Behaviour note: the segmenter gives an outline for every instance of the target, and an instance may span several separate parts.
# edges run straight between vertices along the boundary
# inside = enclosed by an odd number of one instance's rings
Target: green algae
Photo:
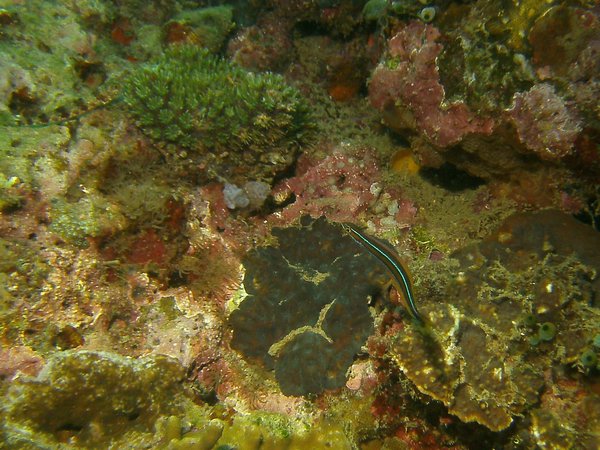
[[[39,291],[51,270],[48,263],[40,252],[38,247],[28,240],[0,238],[0,289],[0,337],[15,346],[23,343],[34,346],[40,345],[39,337],[24,331],[31,328],[28,324],[26,314],[20,309],[20,304],[24,301],[33,307],[39,301]]]
[[[362,12],[363,17],[367,21],[374,21],[383,19],[387,13],[388,9],[388,0],[369,0],[364,6]]]
[[[60,186],[64,184],[64,174],[59,173],[66,168],[66,162],[59,157],[59,153],[66,148],[71,137],[69,130],[65,127],[53,126],[42,128],[12,127],[0,126],[0,179],[5,180],[0,187],[1,195],[19,195],[11,192],[11,188],[18,186],[29,190],[43,186],[50,188],[54,186]]]
[[[20,178],[12,176],[14,177],[7,178],[4,174],[0,173],[0,211],[10,210],[18,207],[22,203],[23,197],[16,192],[13,188],[20,183]]]
[[[594,368],[595,368],[598,362],[598,359],[596,354],[595,351],[594,351],[590,349],[586,349],[581,355],[579,360],[583,367],[587,369]]]
[[[216,417],[215,411],[209,408],[187,405],[184,416],[168,416],[160,418],[156,425],[156,434],[160,441],[161,448],[168,450],[216,450],[221,449],[258,450],[280,449],[297,450],[307,449],[324,450],[333,448],[342,450],[355,448],[347,434],[343,424],[330,419],[317,419],[311,424],[291,419],[282,414],[261,412],[237,413],[228,420]]]
[[[119,177],[119,179],[112,180],[109,190],[109,195],[111,199],[118,204],[123,214],[129,219],[137,223],[152,224],[157,224],[163,221],[168,213],[167,202],[175,196],[171,187],[155,177],[142,177],[131,180],[127,177]]]
[[[516,53],[501,43],[487,37],[477,29],[472,35],[464,32],[448,43],[444,48],[438,59],[441,81],[446,93],[446,102],[463,101],[474,110],[484,114],[507,108],[511,105],[514,93],[528,89],[533,85],[534,77],[533,69],[527,65],[525,58],[521,55]]]
[[[369,21],[377,21],[383,24],[391,17],[398,16],[413,17],[428,23],[434,20],[436,16],[436,9],[433,5],[425,6],[427,2],[417,0],[391,1],[385,0],[369,0],[364,6],[362,12],[364,20]]]
[[[185,10],[177,14],[165,27],[169,27],[169,24],[177,24],[181,26],[189,27],[191,31],[194,35],[191,39],[199,44],[199,45],[213,53],[219,51],[222,47],[227,36],[234,27],[233,16],[233,7],[228,5],[222,5],[213,7],[203,8],[192,10]]]
[[[13,3],[6,7],[7,14],[11,14],[12,22],[3,25],[2,33],[5,38],[0,41],[0,52],[4,56],[0,68],[0,76],[10,82],[0,92],[0,123],[6,124],[46,122],[63,118],[79,108],[83,104],[95,104],[100,89],[96,82],[87,84],[87,76],[94,72],[101,86],[107,66],[113,65],[114,58],[108,51],[110,47],[96,44],[91,34],[93,28],[101,22],[110,22],[114,16],[114,9],[107,4],[96,2],[80,3],[77,8],[61,2],[48,2],[35,0],[24,4]],[[99,58],[95,52],[102,54]]]
[[[540,340],[545,341],[552,341],[554,338],[556,334],[557,330],[556,325],[550,322],[546,322],[542,324],[541,324],[539,328],[538,335]]]

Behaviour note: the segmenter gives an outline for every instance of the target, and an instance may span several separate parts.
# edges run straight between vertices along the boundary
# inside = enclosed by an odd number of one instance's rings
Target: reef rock
[[[57,443],[68,439],[72,444],[90,446],[97,448],[107,448],[112,440],[134,429],[140,431],[151,431],[156,419],[162,414],[175,412],[178,404],[172,400],[182,389],[183,370],[177,361],[164,357],[149,357],[136,360],[104,352],[80,351],[66,351],[55,354],[36,378],[24,378],[16,380],[9,388],[5,401],[6,423],[2,440],[14,448],[32,448],[34,441],[37,448],[56,448]],[[48,445],[37,446],[43,442]]]
[[[477,422],[496,432],[509,427],[516,416],[524,414],[556,387],[551,384],[554,378],[568,378],[567,382],[578,384],[581,390],[590,390],[584,380],[590,373],[580,362],[581,355],[591,348],[593,339],[600,331],[600,312],[597,303],[600,293],[600,257],[597,251],[600,246],[600,234],[592,228],[556,211],[517,214],[507,219],[499,230],[479,244],[470,246],[456,252],[453,256],[459,260],[460,268],[453,274],[448,274],[450,280],[444,294],[430,294],[431,298],[423,302],[428,328],[406,327],[390,339],[389,356],[413,382],[420,391],[445,404],[450,412],[465,422]],[[563,428],[574,431],[587,427],[573,419],[573,423],[563,424]],[[564,374],[569,367],[572,373]]]

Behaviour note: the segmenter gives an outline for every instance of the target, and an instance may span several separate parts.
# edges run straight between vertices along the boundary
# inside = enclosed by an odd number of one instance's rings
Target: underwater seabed
[[[267,0],[237,1],[139,0],[0,1],[0,448],[13,449],[436,449],[600,449],[600,8],[588,0],[428,0]]]

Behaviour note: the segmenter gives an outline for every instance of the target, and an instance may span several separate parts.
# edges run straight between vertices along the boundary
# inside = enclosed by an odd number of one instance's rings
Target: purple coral
[[[389,41],[389,58],[378,66],[373,73],[369,85],[369,95],[372,105],[382,112],[391,128],[415,130],[423,134],[436,146],[445,147],[458,143],[466,134],[473,133],[491,134],[494,124],[492,119],[476,117],[463,102],[444,104],[445,92],[441,84],[436,60],[443,47],[437,41],[440,36],[439,30],[431,25],[427,25],[413,20],[405,26]]]
[[[553,86],[547,83],[543,83],[534,86],[527,92],[515,94],[513,107],[508,111],[509,117],[515,125],[519,139],[527,148],[535,153],[540,157],[548,160],[559,159],[571,153],[576,139],[581,131],[581,125],[579,119],[568,107],[562,97],[557,94]]]

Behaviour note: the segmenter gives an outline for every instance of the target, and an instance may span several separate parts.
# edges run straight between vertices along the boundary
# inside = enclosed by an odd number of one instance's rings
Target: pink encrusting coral
[[[274,189],[274,196],[286,197],[292,194],[297,198],[294,203],[284,208],[281,215],[285,222],[295,220],[303,214],[308,214],[315,218],[325,215],[329,220],[339,222],[355,222],[357,217],[367,209],[377,198],[371,187],[378,177],[379,169],[373,157],[367,151],[360,159],[335,151],[320,162],[311,161],[305,157],[301,157],[298,163],[300,174],[284,181]]]
[[[533,86],[528,92],[515,94],[513,106],[508,113],[517,130],[520,141],[530,150],[534,152],[543,159],[559,159],[571,153],[575,142],[581,130],[581,125],[577,116],[569,108],[562,97],[557,94],[553,86],[547,82]]]
[[[444,105],[445,95],[444,89],[441,84],[436,60],[443,47],[438,41],[441,33],[434,26],[412,21],[401,28],[389,42],[388,59],[380,63],[373,73],[369,85],[369,96],[372,105],[383,113],[386,120],[392,128],[413,129],[423,134],[436,146],[445,147],[458,143],[466,134],[473,133],[491,134],[495,122],[489,118],[481,118],[474,115],[466,104],[459,102]]]

